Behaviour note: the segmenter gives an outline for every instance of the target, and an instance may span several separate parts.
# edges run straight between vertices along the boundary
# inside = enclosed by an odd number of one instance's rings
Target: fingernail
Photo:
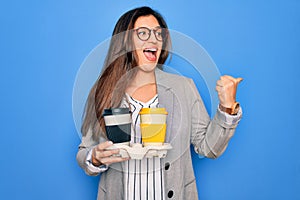
[[[113,142],[112,141],[108,141],[109,144],[113,144]]]

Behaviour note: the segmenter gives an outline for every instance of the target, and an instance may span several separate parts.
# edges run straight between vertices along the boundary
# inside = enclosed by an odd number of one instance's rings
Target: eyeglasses
[[[156,39],[159,41],[163,41],[165,39],[166,35],[166,31],[162,28],[159,27],[154,29],[150,29],[146,27],[140,27],[134,30],[135,31],[136,31],[138,38],[143,41],[147,41],[150,37],[151,36],[151,32],[152,30],[154,34]]]

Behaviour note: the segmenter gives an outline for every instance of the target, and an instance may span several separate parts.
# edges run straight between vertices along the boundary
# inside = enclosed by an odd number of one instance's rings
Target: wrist
[[[233,103],[230,107],[228,107],[230,106],[226,107],[221,104],[219,104],[219,109],[222,111],[227,113],[231,115],[236,115],[238,113],[239,109],[240,106],[238,102]]]
[[[97,167],[99,167],[102,163],[95,158],[94,153],[94,148],[92,151],[92,158],[91,156],[92,159],[91,160],[93,165]]]

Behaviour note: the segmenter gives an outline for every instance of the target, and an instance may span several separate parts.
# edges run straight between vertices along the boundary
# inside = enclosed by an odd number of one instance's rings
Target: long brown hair
[[[140,7],[129,11],[122,15],[115,26],[107,55],[104,64],[102,72],[93,86],[90,92],[87,100],[83,117],[84,120],[81,129],[82,134],[85,136],[89,129],[92,131],[94,140],[98,140],[100,135],[106,137],[104,120],[102,116],[103,110],[106,108],[116,107],[120,105],[129,81],[131,80],[134,74],[128,72],[133,69],[137,66],[137,57],[133,47],[132,34],[135,22],[139,17],[153,15],[157,20],[161,28],[167,30],[167,25],[164,19],[159,13],[148,7]],[[166,34],[158,62],[158,66],[162,66],[168,57],[169,53],[168,49],[171,49],[171,42],[169,34]],[[121,78],[128,81],[122,81],[122,85],[117,83]],[[126,74],[126,78],[122,77]],[[114,92],[115,89],[119,92]]]

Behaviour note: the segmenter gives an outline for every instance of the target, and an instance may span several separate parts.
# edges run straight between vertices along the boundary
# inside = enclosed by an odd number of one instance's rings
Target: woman
[[[160,14],[148,7],[140,7],[127,12],[119,19],[114,29],[112,38],[104,69],[90,92],[87,103],[82,130],[83,135],[77,156],[78,164],[90,175],[97,175],[101,173],[101,177],[98,189],[98,199],[190,199],[198,199],[195,179],[193,171],[189,147],[192,143],[196,152],[209,158],[216,158],[222,154],[226,148],[229,140],[233,134],[242,114],[241,109],[235,99],[237,85],[242,80],[227,76],[222,76],[217,82],[216,89],[218,93],[220,104],[215,116],[210,120],[201,98],[192,80],[181,76],[165,73],[160,69],[168,57],[171,44],[166,23]],[[159,107],[165,107],[168,112],[166,142],[171,143],[173,149],[168,151],[167,157],[163,159],[155,158],[139,160],[134,160],[113,156],[119,150],[107,150],[112,144],[106,137],[102,115],[103,109],[113,107],[127,107],[131,108],[134,127],[131,142],[136,143],[140,142],[139,119],[138,111],[144,107]]]

